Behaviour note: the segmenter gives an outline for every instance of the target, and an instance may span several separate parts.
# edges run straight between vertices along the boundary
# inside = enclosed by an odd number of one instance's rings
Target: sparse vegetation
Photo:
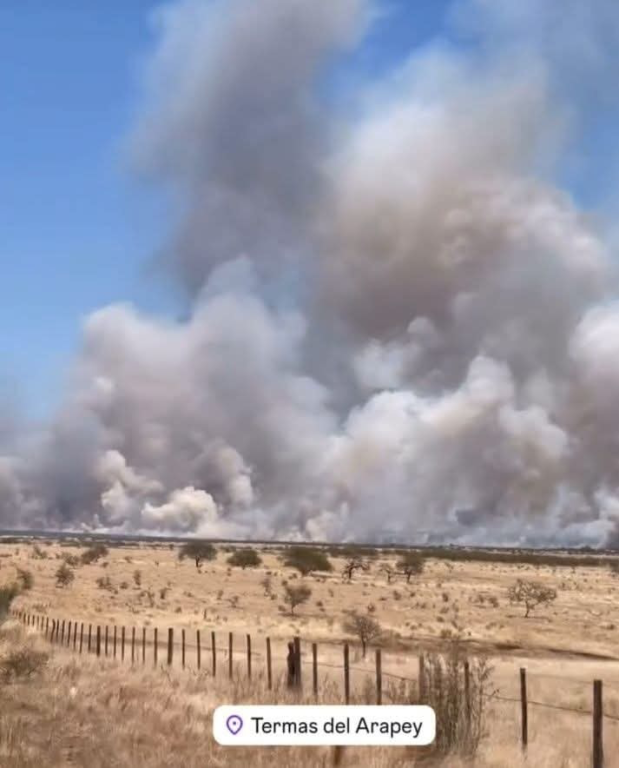
[[[10,584],[7,584],[0,586],[0,622],[4,620],[8,614],[13,600],[20,594],[20,588],[18,584],[14,583]]]
[[[310,587],[304,584],[299,584],[298,586],[287,584],[284,587],[284,601],[289,606],[291,615],[294,615],[294,609],[298,606],[303,604],[308,601],[312,593],[312,591]]]
[[[89,565],[98,562],[101,558],[106,557],[109,553],[108,547],[104,544],[99,542],[89,546],[80,556],[81,563],[84,565]]]
[[[199,569],[202,562],[207,561],[211,561],[215,559],[217,554],[216,548],[211,543],[200,541],[186,543],[180,548],[177,559],[182,560],[186,558],[192,559],[195,563],[197,569]]]
[[[34,577],[31,571],[23,568],[17,567],[17,581],[20,586],[22,591],[28,591],[32,589],[34,585]]]
[[[242,548],[237,550],[227,559],[227,563],[232,566],[240,567],[244,569],[250,567],[258,567],[263,561],[256,550],[252,548]]]
[[[348,560],[344,566],[342,570],[342,574],[348,581],[352,581],[353,573],[358,570],[365,571],[369,571],[369,564],[359,557],[353,557]]]
[[[362,647],[362,655],[365,659],[368,644],[372,643],[380,637],[382,631],[379,623],[371,616],[354,612],[343,622],[343,627],[344,631],[357,637]]]
[[[332,566],[326,554],[319,550],[306,547],[291,547],[285,552],[284,565],[297,570],[304,576],[308,575],[313,572],[328,572],[332,571]]]
[[[407,583],[410,583],[411,577],[420,575],[423,572],[425,563],[424,559],[418,552],[410,551],[401,556],[396,565],[397,570],[401,573],[406,576]]]
[[[74,581],[75,577],[74,571],[64,562],[59,566],[55,574],[56,584],[59,587],[65,587],[70,585]]]
[[[508,598],[511,603],[523,605],[525,609],[525,618],[529,617],[531,611],[540,606],[552,604],[557,596],[557,592],[552,588],[547,587],[540,583],[535,581],[527,581],[518,579],[515,585],[511,586],[508,591]]]

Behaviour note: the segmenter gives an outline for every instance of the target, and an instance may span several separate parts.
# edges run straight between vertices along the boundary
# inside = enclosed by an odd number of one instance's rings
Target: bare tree
[[[410,551],[405,553],[396,564],[397,570],[405,575],[407,583],[409,583],[412,576],[420,575],[423,571],[425,563],[424,558],[417,552]]]
[[[342,573],[344,577],[351,581],[353,575],[356,570],[369,571],[369,564],[364,561],[358,557],[353,557],[348,560],[342,569]]]
[[[290,607],[291,615],[294,615],[294,611],[295,607],[304,603],[308,600],[311,595],[312,591],[310,587],[304,584],[301,584],[297,586],[286,584],[284,587],[285,592],[284,596],[284,600]]]
[[[345,632],[355,635],[360,641],[362,648],[362,655],[365,659],[368,644],[380,637],[382,631],[378,622],[370,616],[360,614],[355,612],[348,618],[344,621],[343,628]]]
[[[389,585],[394,577],[395,577],[396,573],[395,569],[388,563],[384,563],[379,570],[386,575],[387,582]]]
[[[508,597],[511,603],[524,605],[525,609],[525,618],[528,618],[531,611],[535,608],[541,605],[547,605],[553,602],[557,596],[556,590],[545,586],[539,582],[519,580],[515,584],[511,586],[508,591]]]

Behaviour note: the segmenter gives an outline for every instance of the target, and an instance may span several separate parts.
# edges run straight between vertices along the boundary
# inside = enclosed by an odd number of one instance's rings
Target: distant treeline
[[[251,542],[211,539],[210,543],[220,545],[226,551],[232,551],[231,545],[247,545],[260,546],[279,553],[285,552],[289,546],[316,548],[326,551],[331,557],[348,558],[358,557],[372,559],[381,556],[400,556],[411,551],[419,552],[425,558],[459,562],[505,563],[557,567],[607,567],[616,560],[618,553],[613,550],[594,550],[590,548],[545,550],[509,548],[442,546],[406,546],[394,544],[332,544],[324,542],[291,542],[257,541]],[[135,546],[141,544],[157,548],[173,548],[177,545],[197,540],[189,537],[170,538],[162,536],[152,536],[99,534],[88,532],[0,531],[0,544],[27,544],[37,540],[56,541],[62,546],[69,547],[89,546],[94,543],[102,543],[115,548]]]

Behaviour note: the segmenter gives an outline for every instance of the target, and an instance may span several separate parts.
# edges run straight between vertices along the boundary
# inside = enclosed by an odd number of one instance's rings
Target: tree
[[[227,559],[227,563],[232,566],[240,567],[244,569],[248,567],[257,567],[263,562],[257,551],[251,548],[243,548],[237,550]]]
[[[261,586],[263,587],[265,596],[270,596],[272,593],[272,577],[268,574],[261,580]]]
[[[365,659],[366,653],[367,645],[380,636],[382,631],[378,622],[373,617],[353,612],[349,618],[344,621],[343,627],[344,631],[357,637],[361,643],[362,649],[362,655]]]
[[[13,601],[20,593],[20,588],[17,583],[1,585],[0,590],[0,621],[4,620],[9,611],[11,605]]]
[[[207,542],[199,541],[193,541],[183,545],[179,551],[178,558],[182,561],[185,557],[195,560],[196,568],[199,569],[202,561],[210,561],[216,559],[217,551],[213,545]]]
[[[524,605],[525,609],[525,618],[528,618],[531,611],[535,608],[541,605],[547,605],[553,602],[557,596],[557,591],[538,582],[522,580],[518,579],[515,585],[511,586],[508,591],[508,596],[511,603]]]
[[[409,583],[412,576],[420,575],[423,571],[425,563],[424,558],[419,553],[410,551],[403,554],[396,564],[397,570],[406,576],[407,583]]]
[[[304,584],[300,584],[297,586],[286,584],[284,587],[285,592],[284,596],[284,600],[290,607],[291,615],[294,615],[294,611],[295,607],[308,601],[312,593],[312,591],[310,587]]]
[[[357,570],[368,571],[370,566],[364,561],[358,557],[353,557],[348,560],[344,566],[342,570],[343,576],[347,578],[351,582],[353,574]]]
[[[386,563],[381,566],[379,570],[385,574],[387,579],[387,583],[390,584],[396,573],[393,567],[389,564]]]
[[[109,551],[106,545],[99,542],[90,546],[82,553],[80,558],[83,565],[91,564],[108,555]]]
[[[59,567],[56,572],[55,576],[56,580],[56,585],[59,587],[63,587],[67,586],[72,583],[75,577],[73,570],[64,562]]]
[[[26,569],[21,568],[17,566],[17,579],[19,584],[21,585],[22,591],[27,591],[31,590],[34,584],[34,578],[32,572]]]
[[[332,566],[326,554],[320,550],[304,547],[292,547],[285,553],[284,565],[296,569],[304,576],[309,574],[315,571],[328,572],[332,571]]]

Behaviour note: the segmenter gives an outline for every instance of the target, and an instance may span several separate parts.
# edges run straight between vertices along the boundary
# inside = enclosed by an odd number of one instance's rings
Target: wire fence
[[[196,643],[188,641],[189,630],[169,627],[166,634],[160,635],[158,627],[146,628],[102,625],[13,610],[13,617],[42,634],[50,643],[62,646],[80,654],[87,653],[118,660],[146,664],[149,655],[156,666],[172,667],[179,655],[182,668],[193,667],[189,657],[193,654],[197,670],[208,669],[213,676],[226,675],[231,679],[239,675],[239,664],[235,662],[240,656],[244,659],[245,675],[250,679],[255,671],[257,662],[264,662],[268,689],[272,689],[274,664],[283,666],[291,687],[302,688],[303,668],[307,669],[306,654],[301,653],[301,638],[297,636],[287,644],[288,652],[285,657],[273,653],[271,637],[263,638],[265,651],[257,650],[251,634],[244,634],[239,648],[239,633],[227,632],[227,643],[221,644],[221,631],[191,630]],[[603,722],[619,723],[619,716],[604,711],[602,700],[602,680],[593,680],[593,708],[575,707],[529,698],[527,690],[527,669],[519,668],[520,695],[516,697],[503,695],[498,691],[483,694],[486,700],[520,705],[521,747],[526,751],[528,744],[529,706],[591,717],[593,738],[592,768],[603,768]],[[318,643],[311,643],[311,676],[313,692],[317,698],[319,691],[319,668],[335,670],[341,674],[344,691],[344,703],[349,704],[351,700],[351,673],[364,674],[364,681],[373,680],[375,703],[383,704],[383,682],[385,678],[415,686],[419,694],[424,673],[425,656],[418,656],[418,673],[416,677],[397,674],[383,670],[383,657],[381,649],[375,649],[373,668],[357,666],[350,663],[350,649],[347,643],[342,644],[343,662],[339,664],[318,658]],[[591,681],[583,678],[568,678],[540,672],[538,677],[591,686]]]

